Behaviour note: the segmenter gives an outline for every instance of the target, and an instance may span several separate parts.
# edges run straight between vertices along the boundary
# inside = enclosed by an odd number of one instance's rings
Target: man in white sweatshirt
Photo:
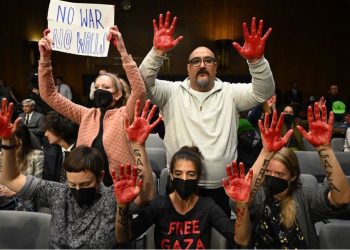
[[[187,66],[188,76],[184,81],[173,82],[156,79],[158,73],[167,52],[176,46],[183,37],[173,38],[173,34],[176,22],[176,16],[170,25],[170,12],[168,12],[163,24],[163,14],[159,15],[159,27],[153,19],[154,33],[153,47],[140,66],[140,70],[146,84],[147,96],[152,102],[160,108],[165,126],[165,135],[164,140],[166,148],[168,163],[175,152],[185,145],[189,146],[193,145],[198,146],[204,157],[202,175],[199,181],[199,194],[212,197],[216,202],[230,216],[230,210],[228,200],[222,187],[222,180],[226,174],[226,165],[236,159],[237,131],[239,117],[238,112],[249,109],[264,102],[271,97],[275,90],[274,80],[268,62],[263,56],[265,42],[271,31],[271,27],[262,38],[263,21],[261,19],[257,32],[255,18],[252,19],[251,34],[248,33],[247,24],[243,24],[245,43],[243,47],[234,42],[233,45],[240,54],[247,60],[253,83],[243,84],[233,84],[216,79],[217,63],[214,53],[206,47],[198,47],[190,54]]]

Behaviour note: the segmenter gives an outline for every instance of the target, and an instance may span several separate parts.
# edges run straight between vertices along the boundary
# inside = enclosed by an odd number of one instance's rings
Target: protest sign
[[[48,27],[50,30],[49,36],[52,40],[53,44],[53,50],[68,53],[87,56],[102,57],[107,57],[110,42],[107,40],[109,28],[114,25],[114,5],[75,3],[57,0],[51,0],[50,2],[47,19],[48,19]]]

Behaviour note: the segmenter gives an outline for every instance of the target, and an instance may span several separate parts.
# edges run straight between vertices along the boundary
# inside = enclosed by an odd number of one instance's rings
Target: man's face
[[[30,114],[31,113],[33,109],[32,105],[28,104],[23,104],[23,110],[25,114]]]
[[[58,144],[58,143],[61,138],[58,136],[52,131],[48,129],[45,132],[45,136],[51,145],[52,144]]]
[[[337,96],[338,94],[338,86],[336,85],[331,85],[329,91],[330,95],[333,96]]]
[[[199,47],[194,50],[191,54],[189,58],[189,62],[187,66],[188,73],[190,81],[191,88],[197,91],[204,92],[208,91],[212,89],[214,85],[214,80],[216,76],[217,64],[214,55],[212,51],[205,47]]]

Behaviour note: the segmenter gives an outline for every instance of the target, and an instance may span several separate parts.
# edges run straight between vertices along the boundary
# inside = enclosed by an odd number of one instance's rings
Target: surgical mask
[[[74,188],[70,188],[71,191],[74,198],[80,207],[81,207],[84,205],[91,206],[95,198],[96,194],[96,188],[94,187],[90,187],[88,188],[82,188],[78,189]]]
[[[265,175],[265,185],[269,194],[272,196],[273,196],[282,192],[286,189],[288,188],[288,182],[287,180],[276,177],[269,175]]]
[[[184,180],[180,178],[173,178],[173,182],[175,191],[178,193],[182,200],[184,200],[188,199],[189,196],[197,190],[197,180],[193,179]]]
[[[113,101],[113,98],[112,93],[106,90],[102,89],[98,89],[94,91],[94,98],[95,104],[97,108],[101,108],[103,109],[108,108]]]
[[[294,115],[290,114],[284,114],[284,122],[288,125],[292,124],[294,117]]]

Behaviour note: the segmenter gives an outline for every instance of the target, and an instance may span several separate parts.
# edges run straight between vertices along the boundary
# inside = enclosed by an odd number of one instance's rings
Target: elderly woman
[[[120,54],[127,76],[131,86],[131,94],[125,106],[123,106],[124,100],[123,89],[120,80],[116,75],[109,73],[100,74],[95,81],[95,87],[94,98],[97,108],[88,108],[76,104],[62,96],[56,91],[52,74],[51,58],[52,46],[50,38],[48,36],[49,30],[44,31],[44,36],[39,42],[40,59],[38,71],[39,75],[39,87],[41,96],[54,110],[76,123],[80,125],[77,141],[77,146],[84,145],[96,148],[102,153],[104,160],[104,173],[103,183],[108,186],[113,184],[110,174],[109,167],[117,166],[121,163],[128,162],[134,163],[133,155],[129,148],[128,143],[123,127],[123,113],[127,114],[128,118],[132,121],[135,104],[137,99],[140,99],[142,104],[145,98],[145,86],[136,64],[126,50],[121,33],[118,30],[117,26],[110,28],[109,38]]]

